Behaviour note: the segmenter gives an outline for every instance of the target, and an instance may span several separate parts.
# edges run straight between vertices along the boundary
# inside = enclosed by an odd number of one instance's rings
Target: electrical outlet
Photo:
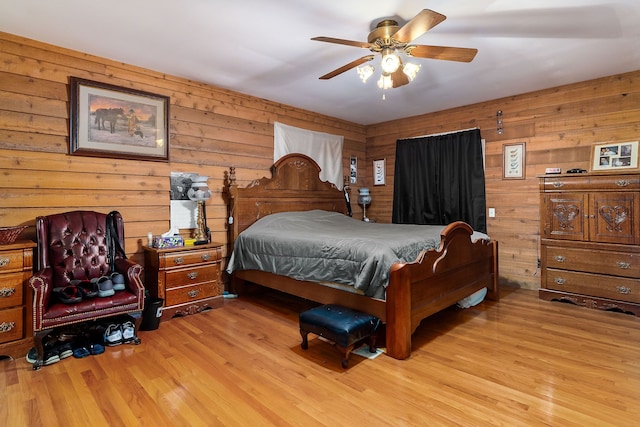
[[[537,268],[541,268],[541,261],[539,257],[537,260]]]
[[[488,214],[490,218],[494,218],[495,216],[495,208],[489,208],[488,210]]]

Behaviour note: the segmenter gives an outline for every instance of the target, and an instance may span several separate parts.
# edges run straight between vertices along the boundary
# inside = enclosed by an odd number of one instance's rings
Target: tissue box
[[[181,247],[185,245],[183,239],[179,234],[174,236],[165,237],[159,236],[155,236],[153,240],[153,247],[161,249],[166,248],[170,248]]]

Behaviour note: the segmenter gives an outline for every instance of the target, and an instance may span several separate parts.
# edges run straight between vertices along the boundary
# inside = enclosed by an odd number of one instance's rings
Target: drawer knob
[[[620,294],[624,294],[626,295],[631,293],[631,288],[622,286],[617,286],[616,289]]]
[[[8,265],[10,261],[10,258],[0,258],[0,267],[4,267]]]
[[[184,258],[182,257],[178,257],[174,259],[174,264],[179,265],[183,264],[184,262]]]
[[[203,254],[201,257],[202,260],[205,261],[209,261],[211,259],[211,255],[207,253],[208,254]]]
[[[197,290],[192,290],[187,293],[189,297],[194,298],[198,296],[199,292],[199,290],[195,289]]]
[[[631,183],[627,180],[617,180],[616,183],[617,186],[621,187],[625,187],[629,185]]]
[[[617,261],[616,264],[619,268],[624,269],[629,269],[631,265],[629,262]]]
[[[565,261],[566,259],[566,257],[565,256],[557,255],[553,257],[557,262],[561,263]]]
[[[8,297],[13,296],[16,290],[15,288],[5,288],[7,287],[0,289],[0,297]]]
[[[0,333],[3,333],[8,332],[15,328],[15,322],[2,322],[0,325]]]
[[[566,284],[565,283],[565,279],[557,277],[554,280],[555,284],[560,285]]]
[[[564,183],[560,182],[554,182],[553,185],[554,188],[560,188],[564,186]]]
[[[198,276],[198,272],[194,272],[196,271],[187,273],[187,277],[192,280],[196,279]]]

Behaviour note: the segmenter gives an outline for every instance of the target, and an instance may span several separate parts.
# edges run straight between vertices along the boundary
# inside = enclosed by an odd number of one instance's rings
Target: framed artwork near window
[[[374,185],[385,185],[386,165],[386,159],[382,159],[378,160],[373,160],[373,169]]]
[[[350,160],[350,168],[349,183],[352,184],[356,184],[357,180],[357,157],[351,155]]]
[[[503,144],[503,179],[525,179],[526,165],[526,155],[525,142],[519,142],[521,143],[507,144]]]
[[[632,141],[630,142],[612,142],[595,144],[592,149],[591,156],[591,170],[600,172],[631,169],[638,169],[639,141]]]
[[[70,154],[77,155],[163,161],[169,161],[169,143],[168,126],[170,97],[88,80],[75,77],[70,77]]]

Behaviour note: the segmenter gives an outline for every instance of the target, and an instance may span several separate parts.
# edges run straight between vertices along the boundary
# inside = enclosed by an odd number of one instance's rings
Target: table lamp
[[[192,183],[187,193],[188,198],[197,203],[197,210],[196,227],[194,235],[195,240],[195,244],[204,244],[208,243],[208,238],[206,230],[204,208],[205,201],[211,197],[211,192],[207,185],[208,176],[201,176],[199,175],[192,178]]]
[[[366,215],[366,208],[371,202],[371,196],[369,192],[369,188],[360,188],[359,191],[358,200],[358,204],[362,205],[363,207],[363,221],[368,222],[369,222],[369,220]]]

